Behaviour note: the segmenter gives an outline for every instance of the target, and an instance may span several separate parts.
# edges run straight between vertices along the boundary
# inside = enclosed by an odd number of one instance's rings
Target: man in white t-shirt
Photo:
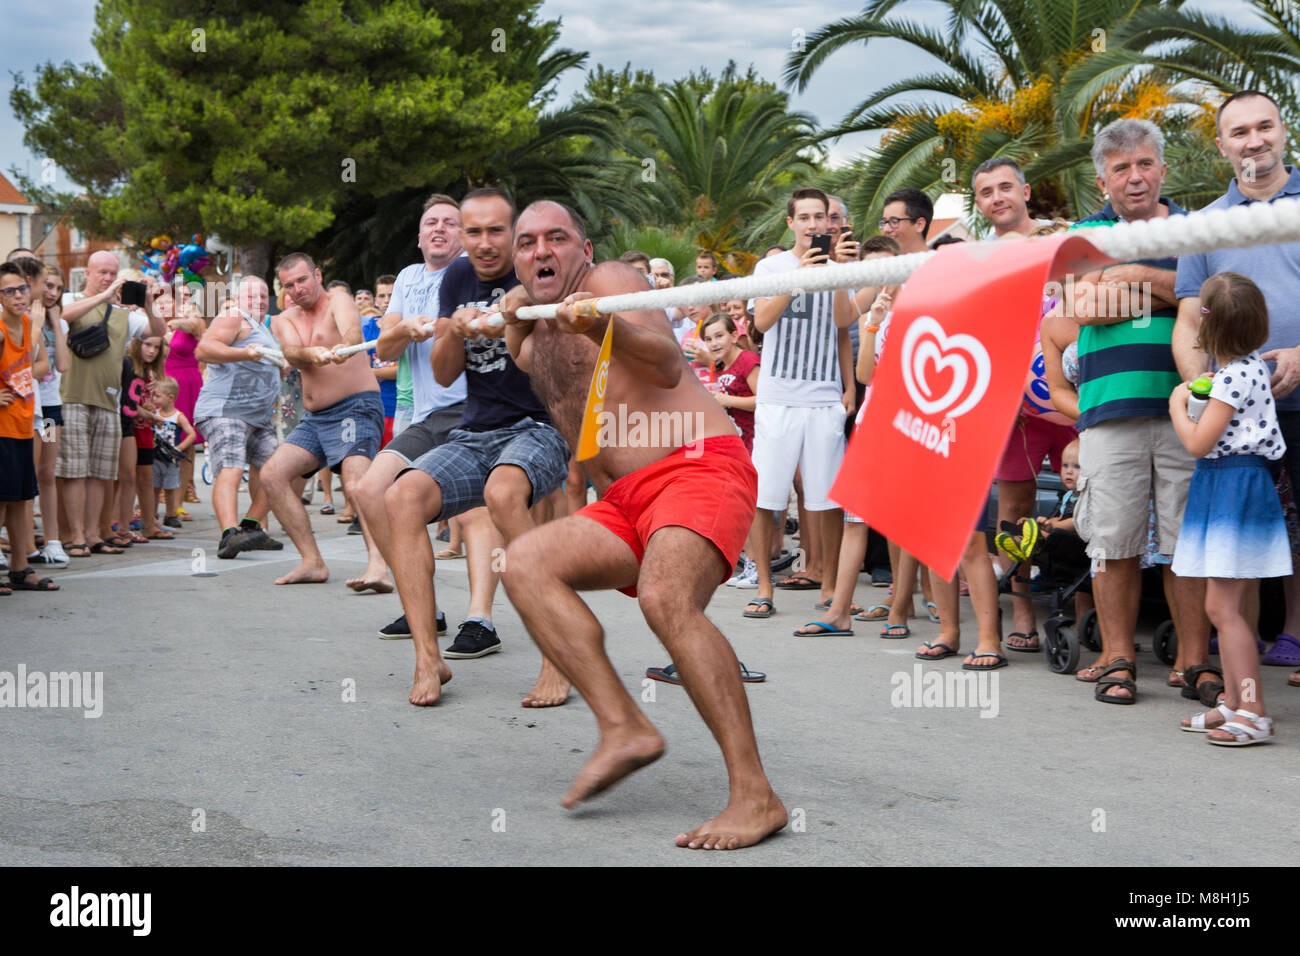
[[[800,293],[755,299],[751,304],[755,326],[764,336],[752,459],[758,474],[757,511],[749,542],[749,554],[766,555],[770,546],[772,512],[786,508],[796,466],[802,475],[804,505],[811,521],[821,522],[820,555],[809,555],[810,570],[817,568],[819,580],[798,572],[781,583],[794,590],[820,590],[823,601],[832,596],[842,531],[842,514],[827,495],[844,454],[844,422],[854,409],[855,392],[848,327],[857,316],[846,290],[832,292]],[[796,189],[787,203],[787,224],[796,237],[793,249],[761,260],[755,267],[754,275],[789,272],[801,268],[814,268],[827,262],[828,256],[813,246],[812,236],[828,233],[828,197],[819,188]],[[758,560],[759,584],[757,596],[744,610],[747,617],[768,617],[774,612],[772,575],[767,561]]]
[[[391,590],[388,568],[391,529],[383,495],[401,470],[444,441],[461,419],[467,392],[464,374],[445,389],[434,380],[431,359],[434,335],[423,326],[436,320],[442,276],[449,264],[462,254],[459,204],[449,196],[435,193],[427,201],[418,227],[417,244],[424,259],[405,268],[398,274],[381,326],[382,330],[374,353],[382,361],[396,361],[405,353],[410,365],[414,409],[411,425],[395,437],[376,455],[352,496],[369,526],[382,562],[374,557],[361,578]],[[411,634],[404,614],[378,632],[382,638],[409,638]]]

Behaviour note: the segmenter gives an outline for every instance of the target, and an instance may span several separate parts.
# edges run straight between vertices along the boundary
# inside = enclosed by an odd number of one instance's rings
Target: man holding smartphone
[[[153,301],[162,290],[162,286],[147,287],[144,296],[135,288],[135,301],[143,301],[143,314],[121,307],[120,291],[127,280],[118,278],[119,263],[113,252],[99,251],[92,254],[87,262],[85,296],[63,307],[63,319],[69,324],[69,336],[103,321],[109,346],[90,357],[81,357],[70,339],[72,350],[68,372],[60,380],[63,426],[55,475],[62,480],[69,526],[70,545],[66,552],[72,557],[88,557],[92,554],[121,554],[122,550],[103,541],[96,532],[104,498],[118,474],[118,458],[122,435],[118,412],[124,353],[132,338],[163,337],[167,324],[153,311]]]
[[[832,595],[842,531],[842,515],[827,495],[845,450],[844,425],[856,406],[848,327],[858,315],[845,290],[757,298],[751,304],[755,327],[765,336],[756,410],[753,461],[758,474],[757,512],[749,541],[749,554],[764,555],[770,546],[772,512],[786,508],[796,466],[801,470],[805,506],[811,521],[820,522],[819,554],[808,556],[810,574],[797,573],[780,584],[793,590],[820,590],[823,601]],[[795,190],[787,204],[787,224],[796,237],[793,249],[759,261],[755,276],[817,267],[830,261],[832,251],[828,223],[829,202],[826,193],[812,187]],[[774,614],[772,575],[766,561],[758,561],[759,584],[757,597],[745,608],[745,616],[765,618]],[[857,259],[856,243],[843,243],[834,252],[842,260]]]

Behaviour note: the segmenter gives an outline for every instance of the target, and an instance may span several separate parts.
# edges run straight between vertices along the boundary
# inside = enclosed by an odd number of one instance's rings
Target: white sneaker
[[[70,562],[70,558],[66,553],[60,541],[54,540],[47,543],[40,551],[46,556],[48,564],[55,567],[66,567]]]
[[[746,555],[743,571],[726,583],[729,586],[741,589],[753,590],[758,588],[757,566],[753,559]]]

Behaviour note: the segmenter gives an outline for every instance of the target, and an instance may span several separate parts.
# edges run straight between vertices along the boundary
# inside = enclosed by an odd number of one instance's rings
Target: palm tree
[[[680,80],[667,87],[634,93],[631,108],[637,138],[647,151],[642,167],[647,171],[645,193],[658,208],[660,222],[675,224],[702,250],[714,252],[734,271],[747,273],[752,260],[741,248],[751,242],[790,183],[816,175],[818,155],[813,117],[789,110],[787,94],[745,83],[722,82],[702,100],[691,82]]]
[[[891,15],[902,0],[868,0],[861,13],[829,24],[809,37],[804,50],[790,54],[783,78],[802,91],[827,57],[849,44],[896,38],[940,61],[940,68],[888,84],[854,107],[826,137],[867,130],[885,134],[878,149],[854,165],[851,211],[875,219],[886,194],[903,185],[934,192],[963,190],[972,169],[985,159],[1004,155],[1021,162],[1035,186],[1035,214],[1080,215],[1096,207],[1098,199],[1088,153],[1094,131],[1116,117],[1141,116],[1185,131],[1171,142],[1170,160],[1182,161],[1196,142],[1188,132],[1205,128],[1207,114],[1219,94],[1253,86],[1274,92],[1283,103],[1296,101],[1291,71],[1300,67],[1300,47],[1286,0],[1249,0],[1263,18],[1260,29],[1246,29],[1210,15],[1184,10],[1185,0],[940,0],[949,9],[943,31]],[[1202,195],[1207,188],[1204,162],[1186,184],[1190,195]],[[961,101],[957,107],[936,106],[935,98]]]

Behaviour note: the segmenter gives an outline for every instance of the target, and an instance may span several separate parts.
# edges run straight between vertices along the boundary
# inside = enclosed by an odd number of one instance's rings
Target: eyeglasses
[[[11,298],[16,294],[25,294],[29,292],[31,287],[25,283],[21,285],[0,289],[0,294],[7,298]]]
[[[887,226],[891,228],[897,228],[901,222],[914,222],[918,219],[911,217],[891,217],[887,219],[883,218],[878,221],[878,228],[883,229]]]

